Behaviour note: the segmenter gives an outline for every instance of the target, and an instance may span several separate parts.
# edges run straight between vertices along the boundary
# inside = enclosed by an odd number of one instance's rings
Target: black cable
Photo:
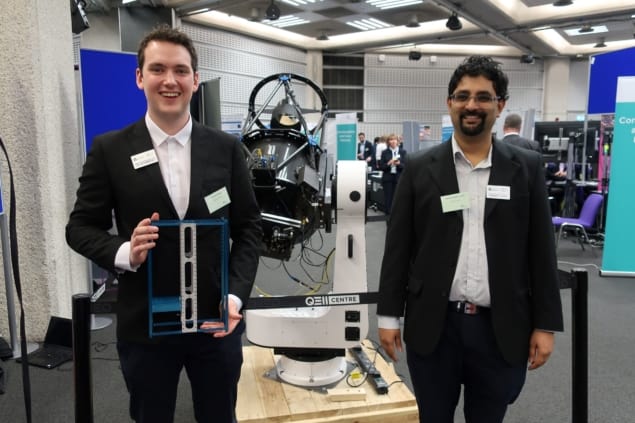
[[[25,318],[19,269],[19,259],[16,226],[16,217],[15,194],[13,175],[8,154],[4,144],[0,137],[0,145],[6,158],[10,181],[10,216],[9,214],[10,250],[12,267],[16,292],[20,305],[20,333],[21,339],[20,346],[22,361],[21,365],[22,369],[23,389],[26,417],[27,423],[32,423],[31,406],[31,395],[30,378],[27,355],[28,350],[27,346],[25,324]]]
[[[287,268],[285,263],[283,262],[282,261],[282,266],[285,271],[290,279],[302,286],[312,291],[315,289],[315,288],[307,284],[307,283],[292,275]]]

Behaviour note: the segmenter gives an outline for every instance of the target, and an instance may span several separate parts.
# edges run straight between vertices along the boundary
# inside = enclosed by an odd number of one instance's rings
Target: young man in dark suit
[[[374,150],[373,144],[368,140],[366,140],[365,135],[362,131],[358,134],[357,155],[357,159],[366,161],[368,166],[370,166],[372,158],[373,158]]]
[[[395,360],[402,347],[399,317],[404,315],[404,340],[407,346],[407,359],[422,422],[452,423],[462,384],[464,388],[464,412],[467,423],[502,423],[508,405],[516,399],[524,384],[527,368],[532,370],[544,365],[553,350],[555,332],[563,328],[553,232],[541,158],[538,153],[513,147],[492,138],[492,127],[506,104],[508,80],[498,64],[488,57],[474,56],[464,61],[454,72],[449,85],[447,104],[454,128],[452,139],[428,150],[411,154],[398,184],[386,236],[385,251],[381,269],[378,306],[380,342],[389,356]]]
[[[118,274],[117,344],[122,372],[130,395],[130,416],[137,422],[173,422],[179,376],[184,367],[191,384],[195,419],[200,422],[234,423],[237,387],[242,361],[241,335],[245,328],[240,311],[249,297],[257,269],[261,239],[260,216],[244,155],[238,140],[224,133],[204,126],[192,120],[189,110],[191,97],[198,87],[197,55],[189,36],[177,30],[164,26],[154,30],[141,41],[138,53],[137,86],[144,91],[148,105],[146,115],[128,127],[96,137],[84,165],[75,205],[66,228],[67,242],[73,249],[102,267]],[[232,243],[229,258],[229,328],[213,333],[196,333],[148,338],[148,252],[154,248],[157,253],[153,284],[159,290],[179,295],[179,237],[153,224],[158,219],[218,219],[228,219]],[[218,232],[200,227],[197,231],[197,261],[199,310],[219,310],[221,302],[220,287],[220,249]],[[113,210],[117,234],[110,233]],[[218,328],[219,323],[203,323],[202,328]]]

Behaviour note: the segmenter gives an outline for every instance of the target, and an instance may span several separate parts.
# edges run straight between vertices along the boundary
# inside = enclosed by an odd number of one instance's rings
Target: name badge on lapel
[[[491,185],[487,185],[486,198],[489,199],[510,200],[510,186]]]
[[[225,187],[224,187],[208,195],[204,199],[206,204],[209,212],[211,214],[223,207],[231,202],[230,198],[227,191]]]
[[[467,209],[469,209],[470,205],[470,198],[468,193],[464,192],[463,193],[459,193],[441,196],[441,201],[442,209],[443,213],[447,213]]]
[[[130,157],[132,163],[135,170],[158,162],[158,158],[154,149],[153,149],[134,155]]]

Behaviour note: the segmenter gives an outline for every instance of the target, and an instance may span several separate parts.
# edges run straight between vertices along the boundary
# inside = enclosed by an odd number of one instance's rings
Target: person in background
[[[405,149],[399,144],[399,140],[397,134],[391,134],[386,137],[387,143],[387,147],[382,153],[380,163],[380,169],[382,172],[382,187],[384,192],[385,204],[385,213],[390,216],[395,190],[400,176],[404,168],[407,153]]]
[[[420,136],[420,141],[430,141],[432,140],[431,127],[428,125],[424,125],[423,128],[423,130]]]
[[[394,360],[403,349],[399,318],[405,313],[403,339],[407,347],[406,355],[421,422],[453,423],[462,385],[464,390],[464,414],[466,423],[502,423],[508,406],[518,397],[524,384],[527,370],[537,369],[546,363],[554,347],[554,332],[564,329],[553,232],[541,157],[536,153],[493,139],[492,129],[508,98],[508,80],[497,62],[486,56],[471,56],[456,68],[450,80],[446,104],[455,130],[450,141],[409,156],[408,163],[399,180],[386,235],[385,250],[380,272],[378,314],[379,339],[387,354]]]
[[[66,227],[66,241],[76,251],[105,269],[118,274],[117,345],[121,369],[130,395],[129,412],[134,422],[169,423],[173,421],[180,374],[184,368],[190,381],[195,419],[199,422],[234,423],[238,383],[243,359],[241,341],[244,325],[240,311],[249,298],[257,270],[261,241],[260,211],[252,187],[250,176],[240,142],[232,136],[193,121],[190,115],[190,101],[199,84],[196,52],[191,40],[186,34],[164,25],[156,28],[141,41],[138,52],[137,86],[144,91],[147,101],[147,111],[144,117],[127,127],[95,137],[83,168],[75,204]],[[214,320],[201,324],[200,329],[218,331],[149,337],[148,254],[152,249],[156,253],[153,286],[164,293],[177,296],[179,292],[179,235],[171,232],[152,223],[160,219],[221,219],[228,220],[231,241],[228,276],[229,283],[228,328]],[[220,282],[220,238],[217,229],[198,227],[197,232],[198,313],[207,312],[211,319],[218,317],[221,303]],[[110,233],[114,212],[117,234]]]
[[[563,204],[565,197],[565,184],[563,183],[567,178],[566,164],[562,163],[549,162],[544,165],[547,188],[549,197],[552,216],[557,216],[562,215]]]
[[[365,160],[370,167],[371,158],[372,160],[374,150],[373,149],[373,145],[370,141],[366,140],[365,135],[362,131],[358,134],[357,157],[358,160]]]
[[[375,157],[374,163],[373,170],[380,170],[381,158],[382,153],[387,147],[385,136],[375,137],[374,144],[375,144],[374,149],[374,159]]]
[[[504,121],[503,130],[504,134],[503,141],[507,142],[514,145],[541,153],[541,149],[540,144],[536,141],[527,139],[520,136],[520,132],[522,123],[522,119],[520,115],[514,113],[507,115]]]

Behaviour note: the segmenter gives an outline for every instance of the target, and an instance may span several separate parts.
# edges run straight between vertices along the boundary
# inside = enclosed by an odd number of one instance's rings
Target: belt
[[[479,306],[469,302],[463,301],[451,301],[447,304],[449,304],[449,309],[458,313],[472,315],[486,313],[491,310],[487,307]]]

